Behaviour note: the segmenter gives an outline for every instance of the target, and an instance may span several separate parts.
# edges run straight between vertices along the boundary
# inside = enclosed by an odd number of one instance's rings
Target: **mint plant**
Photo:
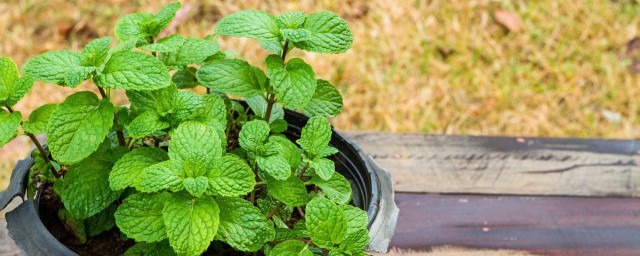
[[[286,58],[293,49],[319,53],[342,53],[352,46],[352,34],[346,22],[334,13],[323,11],[308,15],[303,12],[284,13],[277,16],[258,10],[239,11],[223,18],[215,27],[215,33],[204,38],[174,35],[158,38],[174,17],[181,4],[177,2],[166,6],[156,14],[144,12],[125,15],[115,26],[115,41],[108,37],[93,40],[79,52],[63,50],[43,53],[24,64],[21,78],[15,63],[7,58],[0,58],[0,103],[5,108],[0,111],[0,147],[19,134],[29,136],[38,149],[30,175],[31,193],[50,183],[63,204],[57,215],[80,244],[106,231],[116,229],[124,240],[136,241],[124,255],[199,255],[205,252],[228,253],[228,249],[244,252],[260,252],[266,255],[363,255],[369,241],[367,212],[350,205],[352,190],[348,180],[335,170],[335,163],[329,158],[339,151],[329,145],[333,133],[326,117],[335,117],[342,109],[342,98],[338,90],[326,80],[317,79],[311,65],[299,58]],[[86,81],[95,85],[98,92],[78,91],[58,104],[48,104],[36,109],[24,123],[21,113],[11,108],[34,86],[34,80],[74,88]],[[258,39],[259,45],[273,53],[264,60],[266,71],[221,50],[216,40],[222,36],[238,36]],[[283,109],[302,111],[311,116],[297,141],[290,141],[283,133],[288,128]],[[125,90],[131,106],[114,106],[109,99],[114,90]],[[49,148],[41,146],[34,134],[46,133]],[[206,86],[207,94],[199,94],[189,88]]]

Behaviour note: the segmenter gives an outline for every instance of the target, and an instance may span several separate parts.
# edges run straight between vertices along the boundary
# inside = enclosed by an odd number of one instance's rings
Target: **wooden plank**
[[[634,255],[640,252],[640,199],[630,198],[545,197],[517,196],[412,194],[398,193],[395,198],[401,211],[395,235],[390,246],[404,250],[428,251],[435,247],[447,245],[487,249],[508,249],[546,255]]]
[[[390,255],[415,256],[484,256],[527,256],[542,255],[540,254],[534,254],[526,251],[522,251],[499,249],[484,249],[470,248],[450,246],[442,246],[440,247],[434,247],[427,251],[403,250],[404,249],[393,248],[388,252],[384,254],[372,254],[377,256]]]
[[[640,196],[640,153],[640,143],[636,140],[607,140],[499,137],[469,136],[450,136],[417,134],[349,132],[345,134],[354,140],[365,152],[369,154],[382,166],[389,170],[394,181],[397,192],[505,194],[534,195],[614,196]]]

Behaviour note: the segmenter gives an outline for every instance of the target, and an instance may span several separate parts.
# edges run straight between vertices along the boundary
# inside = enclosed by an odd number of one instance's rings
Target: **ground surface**
[[[202,36],[213,33],[214,24],[223,16],[242,9],[260,9],[275,13],[300,10],[310,12],[328,9],[336,12],[350,23],[355,38],[353,49],[342,55],[323,55],[294,52],[292,56],[302,57],[315,67],[317,76],[329,80],[341,89],[345,98],[345,112],[332,122],[340,130],[372,130],[459,134],[633,138],[640,134],[638,77],[630,72],[635,52],[626,50],[628,43],[637,36],[640,19],[640,4],[630,0],[604,1],[600,0],[559,2],[550,0],[538,1],[459,0],[453,1],[350,0],[290,1],[206,1],[184,0],[186,10],[176,31],[187,35]],[[42,0],[9,0],[0,2],[0,56],[11,56],[19,64],[44,51],[63,49],[79,49],[92,39],[113,34],[113,27],[118,18],[127,13],[139,11],[155,11],[170,1],[132,0],[88,0],[84,1]],[[50,85],[37,84],[34,91],[15,107],[26,114],[44,103],[61,101],[73,91]],[[260,49],[255,40],[232,38],[222,38],[222,49],[235,51],[255,65],[261,66],[266,53]],[[10,174],[9,169],[28,147],[27,138],[19,138],[0,151],[0,182]],[[126,103],[126,98],[118,91],[117,103]],[[87,90],[89,86],[83,86],[76,90]]]

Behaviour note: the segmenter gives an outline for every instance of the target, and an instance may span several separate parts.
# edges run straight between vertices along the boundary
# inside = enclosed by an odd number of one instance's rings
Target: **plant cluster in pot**
[[[326,11],[313,13],[293,12],[274,15],[255,10],[239,11],[224,18],[215,26],[215,34],[202,38],[174,35],[158,38],[182,5],[178,2],[165,7],[156,14],[145,12],[126,15],[115,25],[116,42],[108,37],[92,40],[81,52],[65,51],[46,52],[28,61],[22,68],[22,78],[15,63],[8,58],[0,58],[0,147],[21,133],[30,137],[38,149],[30,157],[18,163],[12,174],[10,186],[0,194],[0,203],[3,208],[15,197],[20,196],[25,201],[6,215],[10,235],[25,255],[231,255],[251,252],[261,255],[366,255],[366,251],[386,251],[399,212],[394,203],[390,177],[357,147],[332,129],[326,118],[336,116],[342,109],[342,98],[338,90],[327,81],[316,78],[312,67],[300,58],[287,59],[287,53],[295,49],[320,53],[342,53],[352,46],[352,35],[347,23],[334,13]],[[88,91],[76,92],[59,104],[47,104],[35,110],[24,123],[21,113],[12,108],[33,86],[35,80],[74,88],[86,80],[96,85],[99,94]],[[220,35],[257,38],[262,47],[274,53],[265,58],[266,72],[220,49],[216,41]],[[109,101],[112,90],[125,90],[131,106],[116,107]],[[34,134],[46,134],[48,146],[41,145]],[[205,86],[207,93],[198,95],[192,88]]]

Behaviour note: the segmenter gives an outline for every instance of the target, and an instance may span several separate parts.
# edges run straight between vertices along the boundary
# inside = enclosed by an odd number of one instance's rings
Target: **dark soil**
[[[59,198],[54,192],[52,184],[44,183],[40,190],[41,192],[39,204],[39,209],[40,217],[43,223],[51,233],[55,237],[68,248],[80,255],[106,255],[122,255],[130,247],[134,245],[134,240],[123,241],[120,237],[120,233],[118,229],[114,228],[95,237],[88,238],[86,244],[80,244],[72,234],[66,229],[64,225],[59,219],[57,213],[59,209],[63,207],[63,205]]]

